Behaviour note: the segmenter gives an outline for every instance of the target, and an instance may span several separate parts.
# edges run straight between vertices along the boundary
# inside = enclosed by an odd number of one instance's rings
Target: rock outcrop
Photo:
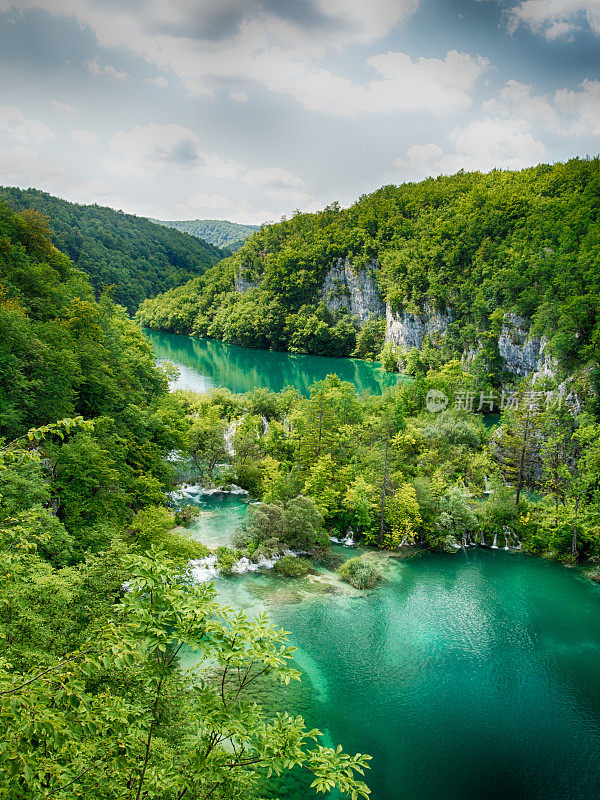
[[[498,340],[498,349],[507,370],[517,375],[522,376],[534,373],[535,377],[540,377],[556,374],[557,364],[547,352],[548,340],[544,337],[530,336],[530,324],[528,320],[514,313],[507,313],[504,317],[501,331]]]
[[[394,312],[388,302],[386,309],[386,341],[408,349],[415,348],[420,348],[426,335],[432,335],[443,336],[452,320],[452,309],[447,309],[442,313],[435,310],[427,301],[421,313],[415,313],[408,311]]]
[[[252,281],[244,277],[238,272],[234,277],[234,287],[236,292],[240,293],[244,293],[259,286],[259,282]]]
[[[321,296],[330,311],[335,313],[344,310],[356,317],[361,327],[369,318],[382,318],[385,313],[385,306],[375,279],[375,272],[379,265],[372,262],[361,268],[354,268],[348,259],[340,259],[328,270],[325,276]]]

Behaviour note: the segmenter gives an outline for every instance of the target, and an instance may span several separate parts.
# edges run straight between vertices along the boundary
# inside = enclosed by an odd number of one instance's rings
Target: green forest
[[[167,221],[152,219],[152,222],[173,228],[204,240],[225,251],[235,252],[243,245],[247,237],[259,230],[259,226],[253,225],[244,225],[223,220],[216,220],[208,219]]]
[[[499,373],[497,339],[504,313],[514,312],[532,322],[532,333],[549,337],[549,351],[567,371],[599,360],[600,161],[596,158],[535,167],[516,172],[464,173],[395,186],[386,186],[344,209],[334,203],[318,214],[299,214],[255,232],[237,253],[208,270],[204,275],[141,305],[137,319],[150,328],[208,336],[251,347],[340,356],[376,357],[382,346],[383,330],[375,321],[363,331],[347,313],[331,313],[319,298],[325,274],[337,258],[348,258],[356,269],[373,262],[382,295],[394,311],[406,310],[418,313],[426,302],[441,312],[450,307],[454,318],[438,350],[444,360],[461,355],[468,349],[480,350],[479,369],[490,378]],[[241,294],[235,291],[236,275],[253,287]]]
[[[52,240],[55,246],[72,260],[77,267],[88,275],[97,297],[110,286],[114,300],[133,314],[141,302],[203,273],[226,255],[215,246],[153,223],[146,219],[97,205],[82,205],[71,203],[38,190],[0,187],[0,198],[15,211],[35,211],[48,219]]]
[[[600,556],[600,429],[597,397],[583,381],[572,385],[568,401],[557,393],[533,392],[525,381],[502,413],[499,428],[486,425],[484,415],[471,413],[459,401],[476,388],[476,377],[462,370],[456,359],[410,383],[404,382],[380,396],[358,396],[355,387],[334,375],[313,384],[308,399],[291,388],[277,394],[261,388],[239,396],[220,388],[205,396],[178,390],[174,395],[194,421],[189,450],[200,481],[209,486],[219,473],[217,465],[227,458],[224,440],[225,430],[234,423],[234,456],[225,479],[248,489],[262,504],[252,508],[248,525],[237,535],[237,557],[273,557],[289,548],[329,560],[328,537],[344,538],[350,532],[356,541],[391,552],[412,544],[452,552],[472,543],[523,548],[526,552],[564,561],[596,564]],[[436,414],[426,410],[426,396],[430,389],[442,390],[452,400],[448,409]],[[574,394],[589,401],[574,415]],[[304,522],[301,530],[285,521],[300,515]]]
[[[259,229],[238,253],[182,286],[143,303],[137,318],[147,325],[200,333],[250,345],[376,358],[383,347],[382,320],[372,320],[360,330],[348,315],[335,316],[314,300],[331,259],[349,256],[357,266],[377,258],[381,290],[394,307],[417,307],[426,298],[456,308],[456,323],[443,345],[408,354],[410,376],[379,395],[361,394],[334,375],[313,384],[306,398],[291,386],[278,393],[256,388],[248,393],[169,391],[174,365],[157,366],[148,341],[109,287],[97,291],[81,263],[75,263],[55,244],[55,224],[36,209],[18,213],[0,200],[0,562],[4,579],[0,587],[0,797],[12,800],[83,797],[97,799],[223,800],[277,797],[279,776],[293,772],[309,794],[338,791],[352,800],[368,797],[369,755],[344,753],[294,711],[294,686],[300,675],[286,634],[263,615],[253,616],[218,603],[214,584],[194,581],[190,563],[213,557],[225,577],[242,557],[255,565],[273,558],[277,577],[293,583],[326,567],[361,595],[387,578],[379,559],[428,551],[463,554],[475,543],[554,559],[600,582],[600,411],[597,355],[598,161],[578,161],[516,173],[458,176],[380,190],[345,211],[336,206]],[[510,399],[493,425],[475,404],[499,382],[493,372],[498,321],[507,310],[518,311],[549,336],[562,373],[502,385]],[[252,503],[230,546],[211,550],[189,533],[194,510],[173,500],[172,490],[183,480],[248,490]],[[350,537],[365,550],[342,562],[331,541]],[[467,366],[457,355],[476,337],[484,339],[483,357]],[[239,296],[231,287],[240,272],[261,285]],[[427,408],[431,391],[444,393],[449,405],[437,414]],[[185,653],[195,655],[192,673],[182,665]]]
[[[186,447],[194,421],[182,412],[182,403],[167,392],[167,375],[156,368],[147,340],[107,292],[97,300],[86,275],[53,245],[45,219],[36,213],[16,214],[0,202],[0,567],[3,577],[0,587],[0,796],[9,800],[88,798],[158,797],[168,800],[247,797],[271,775],[295,768],[305,770],[317,792],[336,785],[348,796],[368,796],[362,778],[368,756],[350,756],[324,744],[320,733],[278,707],[263,710],[254,700],[256,686],[265,681],[284,686],[300,676],[290,664],[292,653],[283,631],[272,627],[265,617],[254,618],[217,604],[212,585],[191,583],[186,569],[189,559],[204,556],[207,549],[178,529],[165,493],[176,478],[167,454]],[[197,654],[199,665],[193,676],[181,669],[178,655],[182,647]]]

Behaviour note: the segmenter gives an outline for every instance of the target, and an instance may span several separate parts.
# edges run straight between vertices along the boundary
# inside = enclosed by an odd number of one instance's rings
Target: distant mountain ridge
[[[259,230],[261,226],[245,225],[224,220],[205,219],[170,221],[149,218],[152,222],[181,231],[202,239],[222,249],[232,253],[241,248],[248,236]]]
[[[31,209],[50,219],[48,223],[54,245],[71,259],[77,267],[88,275],[97,295],[107,286],[114,286],[113,299],[133,313],[142,301],[182,284],[191,279],[199,276],[229,253],[201,239],[185,236],[181,232],[150,221],[146,218],[124,213],[107,207],[75,204],[36,189],[25,190],[14,187],[0,187],[0,200],[4,200],[13,210],[19,212]]]
[[[566,163],[542,164],[519,171],[464,172],[414,183],[385,186],[344,209],[336,202],[317,213],[302,213],[260,228],[237,253],[222,261],[199,278],[141,305],[137,319],[151,328],[211,337],[242,346],[339,356],[390,355],[389,364],[419,360],[423,370],[454,359],[463,359],[485,387],[493,379],[500,383],[503,373],[567,376],[588,365],[600,382],[600,158],[575,158]]]

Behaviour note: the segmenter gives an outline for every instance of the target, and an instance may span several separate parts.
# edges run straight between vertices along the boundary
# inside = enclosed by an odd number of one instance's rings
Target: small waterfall
[[[486,546],[485,536],[483,532],[483,530],[480,535],[480,545],[482,546]]]
[[[263,436],[266,436],[269,430],[269,422],[267,418],[263,415],[261,415],[262,424],[263,428]]]
[[[239,420],[233,420],[227,427],[224,433],[225,444],[227,452],[230,457],[234,457],[235,453],[234,444],[235,434],[237,427],[239,423]]]
[[[497,540],[498,537],[496,532],[496,534],[494,536],[494,540],[492,545],[492,549],[498,549]]]
[[[483,494],[488,496],[492,494],[494,492],[493,491],[490,487],[489,479],[487,475],[485,475],[484,478],[484,489]]]
[[[251,572],[257,572],[262,569],[272,569],[281,556],[275,556],[271,559],[261,556],[256,563],[245,557],[240,558],[232,567],[232,572],[236,574],[245,574]]]
[[[217,557],[213,555],[201,559],[190,561],[191,572],[193,579],[197,582],[207,582],[212,580],[220,574],[217,566]]]
[[[198,500],[202,495],[209,496],[217,494],[249,495],[248,491],[235,484],[231,484],[228,488],[220,487],[205,487],[200,484],[184,484],[180,485],[177,489],[169,493],[168,497],[175,502],[187,499],[191,499]]]
[[[354,547],[356,543],[353,537],[352,531],[348,531],[350,532],[343,538],[339,538],[334,536],[330,536],[329,540],[334,543],[343,545],[347,547]]]
[[[217,555],[209,555],[207,557],[189,562],[193,579],[197,582],[206,582],[211,581],[219,577],[220,571],[217,565]],[[269,559],[262,556],[255,562],[244,556],[232,565],[231,571],[235,574],[244,574],[252,572],[257,572],[263,569],[272,569],[281,556],[279,555]],[[287,555],[296,555],[288,551]]]

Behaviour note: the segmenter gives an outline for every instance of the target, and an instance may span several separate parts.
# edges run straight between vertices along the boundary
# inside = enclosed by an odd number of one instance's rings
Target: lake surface
[[[379,364],[357,359],[347,359],[285,353],[245,348],[227,344],[217,340],[194,338],[189,336],[165,333],[144,329],[159,361],[169,361],[179,368],[180,378],[172,384],[172,388],[185,388],[200,392],[205,392],[215,387],[226,387],[235,392],[245,392],[257,387],[278,391],[288,386],[293,386],[306,395],[311,384],[334,372],[343,380],[354,383],[360,393],[366,390],[380,395],[384,388],[395,385],[402,378],[396,374],[386,373]]]
[[[334,574],[320,568],[317,575],[299,580],[281,578],[271,572],[217,578],[215,583],[221,602],[255,613],[267,610],[273,622],[291,632],[290,642],[297,647],[296,664],[303,673],[302,687],[265,689],[257,699],[270,709],[277,707],[299,714],[326,733],[326,744],[341,743],[348,752],[366,752],[375,756],[368,778],[373,800],[589,800],[600,797],[600,587],[558,564],[500,550],[470,549],[453,554],[425,553],[403,560],[385,559],[385,583],[363,594],[340,582]],[[305,393],[311,382],[334,371],[360,388],[378,392],[390,378],[365,362],[263,352],[233,347],[220,342],[149,332],[157,357],[177,363],[182,373],[179,384],[203,391],[219,384],[241,392],[258,385],[277,390],[292,384]],[[236,495],[196,493],[191,498],[204,512],[189,531],[212,548],[230,542],[231,533],[244,519],[249,499]],[[286,800],[307,800],[309,778],[292,774],[264,789],[264,797]],[[357,554],[357,550],[335,547],[343,559]]]
[[[359,593],[338,582],[334,574],[322,569],[316,579],[284,579],[268,573],[216,579],[220,600],[255,613],[266,609],[274,623],[291,632],[291,642],[299,648],[296,663],[303,672],[304,695],[287,697],[280,703],[326,732],[329,743],[340,742],[348,752],[367,752],[375,756],[368,779],[373,800],[506,800],[537,798],[547,800],[590,800],[600,795],[600,589],[574,571],[553,563],[515,553],[472,548],[454,555],[425,553],[400,561],[386,560],[386,582],[368,593]],[[196,523],[196,535],[215,544],[228,542],[227,535],[243,518],[247,501],[239,497],[199,497],[200,506],[214,514]],[[302,800],[309,796],[303,776],[291,776],[275,787],[273,795],[286,800]],[[345,558],[357,554],[355,549],[336,548]]]

